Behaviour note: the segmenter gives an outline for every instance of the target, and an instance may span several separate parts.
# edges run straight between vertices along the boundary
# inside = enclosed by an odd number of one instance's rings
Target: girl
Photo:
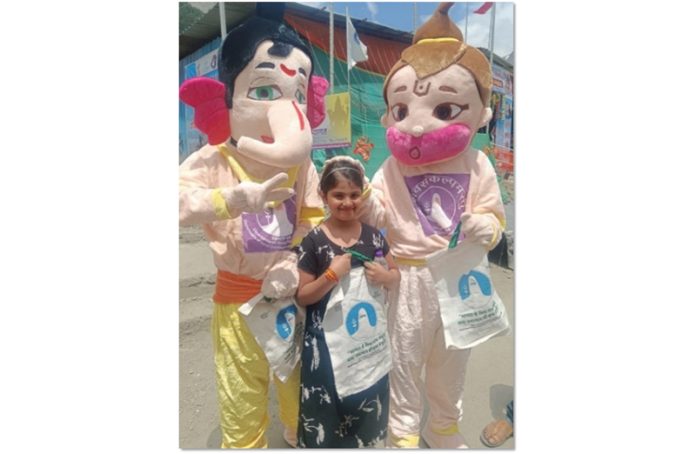
[[[331,361],[322,326],[328,300],[333,288],[353,267],[364,266],[368,283],[394,290],[401,277],[384,238],[378,230],[358,221],[356,213],[360,205],[364,178],[362,166],[352,158],[341,156],[326,161],[320,182],[319,193],[328,209],[329,217],[305,237],[299,248],[299,284],[296,299],[301,306],[306,306],[307,318],[301,361],[301,379],[300,416],[298,424],[298,448],[354,448],[374,446],[386,437],[388,416],[389,388],[387,374],[369,388],[339,400],[336,390]],[[375,258],[379,250],[386,259],[388,269],[374,262],[362,262],[345,251],[349,248],[371,259]]]

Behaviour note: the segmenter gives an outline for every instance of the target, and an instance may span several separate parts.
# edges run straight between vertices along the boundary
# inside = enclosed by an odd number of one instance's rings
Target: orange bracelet
[[[339,280],[337,274],[330,268],[329,268],[325,271],[324,276],[329,280],[335,282],[339,282]]]

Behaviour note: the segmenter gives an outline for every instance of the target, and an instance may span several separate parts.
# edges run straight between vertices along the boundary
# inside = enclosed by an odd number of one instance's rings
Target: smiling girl
[[[370,284],[393,290],[398,285],[400,275],[385,239],[377,229],[357,220],[357,212],[362,200],[364,173],[359,163],[352,158],[341,156],[326,161],[320,182],[319,193],[328,209],[329,217],[305,237],[299,248],[299,284],[296,299],[301,306],[306,306],[307,316],[301,363],[301,380],[300,417],[298,427],[298,447],[309,448],[353,448],[373,446],[386,437],[389,399],[388,375],[383,376],[378,382],[355,394],[338,399],[331,361],[322,325],[330,293],[342,277],[350,273],[351,268],[365,266],[365,275]],[[388,269],[371,261],[362,262],[348,253],[348,249],[373,260],[379,250],[386,259]]]

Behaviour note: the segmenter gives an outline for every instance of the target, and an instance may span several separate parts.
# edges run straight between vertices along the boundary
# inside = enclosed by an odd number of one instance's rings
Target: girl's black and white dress
[[[388,374],[381,378],[377,383],[358,393],[339,399],[336,391],[332,365],[322,326],[328,300],[330,291],[318,302],[306,307],[307,314],[301,359],[301,376],[300,415],[298,423],[298,448],[357,448],[374,446],[386,437],[389,406],[389,393]],[[323,275],[335,256],[346,253],[344,248],[333,243],[320,228],[316,226],[303,240],[298,250],[299,256],[298,265],[301,270],[316,276]],[[385,257],[389,251],[387,242],[378,230],[364,223],[357,243],[350,248],[372,259],[380,248]],[[351,261],[352,268],[363,265],[354,256]]]

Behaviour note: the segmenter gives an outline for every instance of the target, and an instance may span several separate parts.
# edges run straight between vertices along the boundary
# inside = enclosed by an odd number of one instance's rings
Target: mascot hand
[[[299,276],[297,270],[297,264],[296,255],[293,253],[291,258],[278,263],[270,269],[262,283],[261,292],[266,298],[275,299],[289,297],[293,296],[296,292],[299,282]]]
[[[491,241],[493,241],[495,234],[495,229],[490,218],[487,215],[481,214],[464,213],[461,217],[462,227],[462,231],[466,236],[466,240],[488,247],[492,247]]]
[[[281,173],[262,183],[244,182],[233,188],[226,188],[222,190],[222,195],[228,205],[229,208],[248,212],[259,212],[264,209],[266,202],[286,200],[294,194],[293,188],[274,188],[288,180],[288,174]]]

